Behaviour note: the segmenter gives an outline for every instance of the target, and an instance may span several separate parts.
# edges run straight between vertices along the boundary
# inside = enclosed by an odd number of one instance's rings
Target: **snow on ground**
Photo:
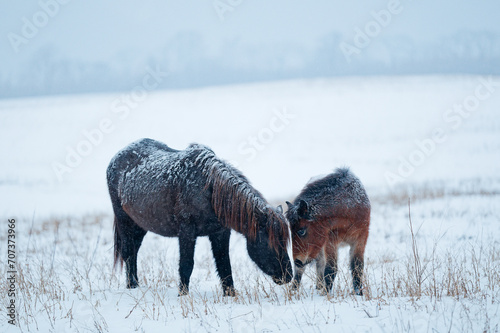
[[[64,96],[0,101],[0,200],[0,218],[17,220],[17,257],[20,274],[17,304],[21,331],[136,332],[172,331],[271,332],[281,331],[408,332],[477,331],[498,332],[499,324],[500,255],[499,250],[500,188],[500,78],[468,76],[430,77],[383,77],[293,81],[140,94],[138,90],[116,95]],[[221,157],[237,165],[263,195],[276,204],[292,199],[312,176],[331,172],[335,167],[348,165],[366,186],[373,206],[369,241],[366,252],[367,296],[351,297],[346,248],[341,251],[340,271],[331,297],[320,296],[314,289],[314,269],[308,268],[301,293],[292,296],[286,287],[276,286],[254,266],[246,253],[244,238],[233,233],[230,249],[238,298],[222,298],[207,238],[198,239],[191,296],[177,298],[177,240],[148,234],[139,253],[140,289],[125,290],[124,272],[112,272],[112,215],[105,182],[105,169],[112,156],[125,145],[142,137],[154,138],[180,150],[193,141],[208,145]],[[2,256],[7,257],[6,222],[0,234]],[[0,329],[14,332],[20,329],[9,326],[4,312],[0,313]],[[2,305],[9,303],[5,281],[0,284]],[[415,237],[411,238],[407,198],[411,197],[411,219]],[[1,266],[2,276],[6,276],[6,264]]]

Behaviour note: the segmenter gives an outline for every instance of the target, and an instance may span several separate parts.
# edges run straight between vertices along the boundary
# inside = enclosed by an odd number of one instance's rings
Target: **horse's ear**
[[[291,210],[293,206],[293,204],[288,201],[286,201],[286,203],[289,211],[290,210]]]
[[[299,202],[297,212],[299,217],[303,219],[308,219],[309,217],[309,206],[306,201],[305,201],[301,199]]]
[[[283,208],[280,204],[277,208],[278,209],[276,209],[279,214],[283,214]]]

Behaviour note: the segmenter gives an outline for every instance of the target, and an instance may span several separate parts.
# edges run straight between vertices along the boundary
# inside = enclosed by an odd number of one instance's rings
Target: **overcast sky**
[[[217,54],[223,52],[226,43],[238,43],[259,49],[259,45],[294,44],[306,49],[316,47],[324,36],[334,31],[340,33],[345,42],[352,42],[356,26],[364,30],[367,23],[373,20],[372,13],[397,5],[401,10],[398,14],[392,15],[390,24],[382,29],[381,35],[388,36],[397,35],[418,42],[438,41],[441,37],[463,31],[489,32],[500,34],[500,0],[445,0],[393,1],[365,0],[345,1],[319,0],[306,2],[302,0],[190,0],[186,1],[158,0],[135,1],[129,0],[86,1],[66,0],[67,4],[60,4],[57,11],[35,35],[26,39],[27,43],[19,44],[17,53],[10,40],[14,34],[22,36],[26,20],[33,23],[35,17],[42,9],[42,4],[53,4],[47,7],[54,11],[53,0],[27,1],[1,0],[0,8],[0,74],[12,76],[42,47],[50,45],[60,58],[75,60],[112,62],[117,61],[133,63],[161,53],[169,39],[180,32],[188,31],[200,34],[203,39],[203,52]],[[223,19],[214,6],[218,4],[236,4],[222,14]]]

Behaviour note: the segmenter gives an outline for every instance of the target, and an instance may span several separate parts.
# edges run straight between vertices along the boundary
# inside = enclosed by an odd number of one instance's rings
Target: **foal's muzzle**
[[[296,260],[295,258],[294,263],[297,269],[298,267],[299,269],[304,267],[305,265],[301,260],[297,259]]]

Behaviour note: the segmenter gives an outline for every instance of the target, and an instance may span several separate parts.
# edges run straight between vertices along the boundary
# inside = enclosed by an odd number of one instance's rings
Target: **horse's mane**
[[[284,217],[280,217],[278,213],[269,205],[260,192],[253,188],[247,178],[238,170],[225,161],[219,159],[211,149],[202,145],[192,144],[190,148],[200,148],[200,153],[196,156],[195,164],[200,167],[203,173],[207,178],[206,188],[212,186],[212,206],[217,216],[223,225],[243,234],[252,240],[255,240],[259,226],[259,216],[267,215],[267,224],[269,235],[269,242],[272,247],[277,250],[280,245],[286,248],[289,236],[288,226]]]

